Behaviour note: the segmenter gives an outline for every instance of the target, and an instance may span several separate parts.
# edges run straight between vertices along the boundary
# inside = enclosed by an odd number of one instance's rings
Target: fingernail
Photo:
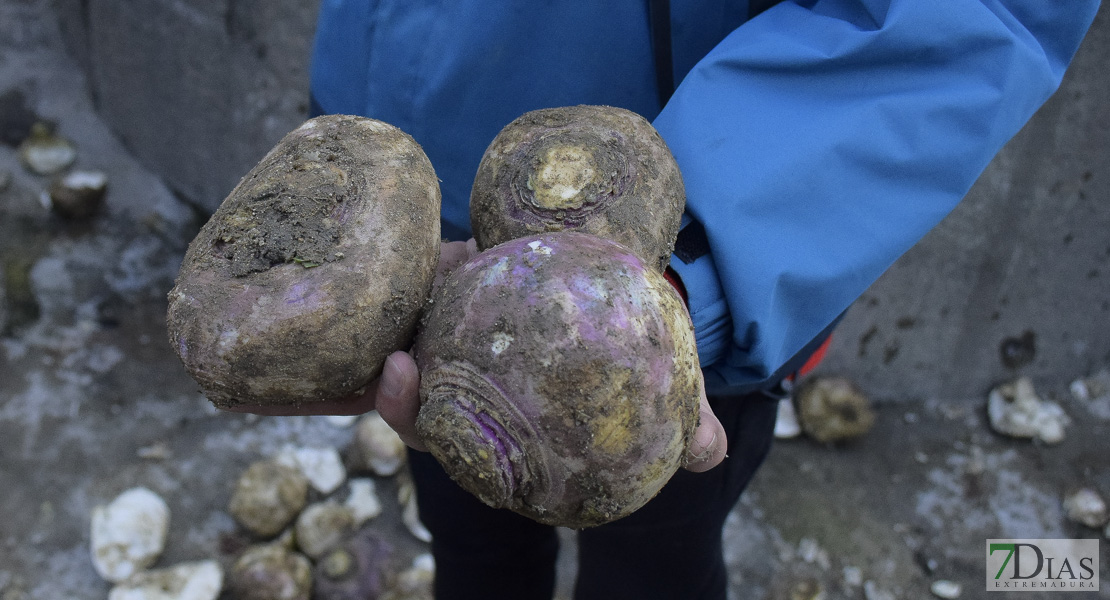
[[[697,444],[701,446],[701,451],[697,453],[690,452],[688,463],[691,464],[706,462],[715,454],[716,448],[718,441],[718,436],[716,432],[713,432],[712,437],[706,444]]]
[[[404,390],[404,374],[394,358],[390,355],[387,359],[383,369],[382,379],[381,383],[382,391],[391,396],[396,397],[400,395]]]

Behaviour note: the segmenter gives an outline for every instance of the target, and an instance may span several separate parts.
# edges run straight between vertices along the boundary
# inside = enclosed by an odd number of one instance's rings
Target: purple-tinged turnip
[[[343,543],[321,556],[317,562],[315,569],[313,600],[377,600],[392,581],[396,565],[393,547],[384,537],[371,528],[363,528],[356,532]]]
[[[250,547],[237,558],[229,575],[228,586],[236,600],[309,600],[312,588],[312,566],[307,557],[277,543]]]
[[[663,270],[668,264],[684,208],[685,194],[679,168],[662,138],[646,119],[628,110],[605,106],[575,106],[537,110],[524,114],[505,127],[491,143],[481,161],[471,193],[471,225],[480,249],[486,249],[508,240],[544,232],[570,230],[581,231],[612,239],[629,247],[649,265]]]
[[[620,244],[587,234],[563,231],[514,240],[483,252],[454,271],[439,290],[416,345],[416,358],[422,374],[418,433],[440,463],[459,484],[490,506],[507,508],[544,523],[579,528],[597,525],[623,517],[648,502],[682,464],[698,418],[701,378],[692,327],[682,300],[662,275]]]
[[[210,400],[221,408],[239,404],[290,405],[350,396],[380,374],[386,355],[408,346],[430,291],[438,258],[440,197],[437,179],[425,154],[413,139],[392,125],[360,117],[334,115],[314,118],[289,134],[239,183],[190,245],[175,286],[169,295],[168,326],[172,345]]]

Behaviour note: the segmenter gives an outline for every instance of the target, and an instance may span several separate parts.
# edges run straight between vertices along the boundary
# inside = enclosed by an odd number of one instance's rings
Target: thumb
[[[699,423],[687,452],[685,468],[693,472],[704,472],[716,466],[724,460],[727,450],[727,436],[722,425],[713,412],[703,390],[700,398],[699,415]]]
[[[426,451],[426,447],[417,435],[415,423],[420,406],[419,391],[419,374],[414,360],[408,353],[399,351],[388,356],[379,381],[376,397],[376,408],[383,420],[395,430],[405,444],[417,450]]]

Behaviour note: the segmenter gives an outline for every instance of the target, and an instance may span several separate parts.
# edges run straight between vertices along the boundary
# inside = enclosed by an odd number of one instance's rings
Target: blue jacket
[[[992,158],[1054,91],[1097,10],[1098,0],[814,0],[782,2],[751,18],[745,0],[676,0],[671,4],[675,92],[665,107],[659,105],[646,0],[440,0],[322,0],[312,67],[312,93],[324,112],[369,115],[400,127],[422,144],[442,180],[444,235],[458,240],[468,236],[468,195],[482,152],[502,127],[526,111],[555,105],[602,104],[628,108],[652,120],[678,160],[687,190],[687,215],[704,225],[710,253],[688,264],[677,258],[671,262],[686,286],[708,390],[715,392],[751,390],[780,376],[777,371],[831,323],[893,263],[957,204]]]

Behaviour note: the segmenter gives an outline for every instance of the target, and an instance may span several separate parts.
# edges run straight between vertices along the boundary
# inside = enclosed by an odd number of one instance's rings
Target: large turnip
[[[453,479],[488,505],[510,509],[544,523],[580,528],[605,523],[631,513],[652,498],[682,464],[696,425],[702,385],[692,327],[681,299],[661,274],[620,244],[586,234],[565,231],[517,239],[484,251],[454,271],[439,290],[416,344],[416,358],[421,370],[421,408],[417,422],[418,434]]]
[[[172,345],[210,400],[222,408],[237,405],[289,405],[340,398],[354,393],[380,374],[385,357],[394,351],[408,347],[430,291],[438,257],[440,198],[438,181],[425,154],[413,139],[393,126],[371,119],[339,115],[314,118],[286,136],[234,189],[190,245],[174,289],[169,294],[168,326]]]
[[[508,240],[544,232],[570,230],[581,231],[616,240],[636,252],[647,264],[662,270],[669,262],[685,202],[684,188],[678,166],[662,138],[644,118],[627,110],[604,106],[575,106],[538,110],[524,114],[504,128],[491,143],[481,161],[471,193],[471,223],[479,248],[483,250]]]

